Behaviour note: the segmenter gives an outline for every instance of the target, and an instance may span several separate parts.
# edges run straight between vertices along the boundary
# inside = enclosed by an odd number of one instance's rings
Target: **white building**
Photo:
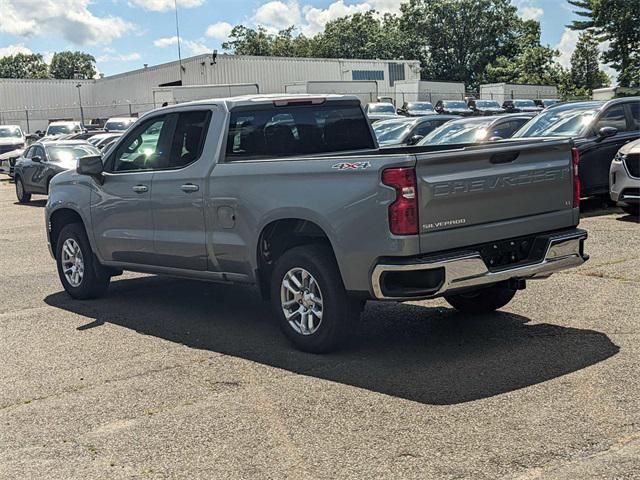
[[[480,85],[480,99],[495,100],[501,103],[508,99],[554,99],[558,98],[557,86],[543,85],[519,84],[495,83],[491,84]]]
[[[204,54],[182,60],[145,68],[89,81],[59,80],[18,80],[0,79],[0,123],[19,123],[25,130],[32,131],[45,128],[51,119],[69,119],[80,120],[80,93],[85,121],[119,115],[139,114],[154,108],[154,91],[157,87],[232,84],[258,84],[260,93],[285,93],[285,85],[314,81],[376,81],[380,96],[393,94],[395,82],[418,82],[420,75],[419,61],[393,60],[324,59],[306,58],[267,57]]]

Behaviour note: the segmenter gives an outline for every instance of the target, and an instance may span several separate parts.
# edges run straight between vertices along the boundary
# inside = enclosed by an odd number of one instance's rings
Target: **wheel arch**
[[[87,228],[81,215],[75,210],[67,207],[63,207],[52,212],[49,216],[48,225],[51,250],[55,258],[57,247],[57,241],[60,233],[65,226],[74,223],[80,223],[87,233]]]
[[[296,216],[275,219],[263,226],[257,239],[256,250],[256,281],[264,298],[268,298],[271,275],[276,262],[285,252],[297,246],[317,244],[326,245],[331,251],[340,271],[339,262],[337,262],[336,252],[331,240],[325,229],[315,221]]]

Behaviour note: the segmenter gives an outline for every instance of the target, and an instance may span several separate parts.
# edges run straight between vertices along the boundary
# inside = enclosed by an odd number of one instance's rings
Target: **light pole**
[[[83,129],[85,125],[83,108],[82,103],[81,94],[81,90],[82,84],[79,83],[75,85],[78,90],[79,104],[81,119],[82,127]]]

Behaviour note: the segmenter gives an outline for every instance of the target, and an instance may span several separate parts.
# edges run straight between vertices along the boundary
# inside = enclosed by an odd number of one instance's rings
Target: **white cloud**
[[[544,10],[539,7],[535,7],[530,6],[523,8],[520,12],[520,16],[525,20],[534,20],[539,21],[544,14]]]
[[[267,27],[277,30],[281,30],[293,25],[299,25],[301,20],[301,15],[300,8],[297,2],[293,1],[286,4],[281,1],[269,1],[258,8],[255,12],[253,19],[255,23]]]
[[[536,0],[514,0],[514,4],[518,9],[518,13],[522,19],[527,20],[534,20],[539,21],[544,14],[544,9],[536,5]]]
[[[15,55],[20,53],[25,54],[31,54],[34,52],[22,44],[13,44],[6,47],[0,47],[0,58]]]
[[[96,62],[127,62],[139,60],[141,59],[141,55],[137,52],[133,52],[126,54],[122,54],[114,52],[113,49],[108,49],[111,51],[104,55],[96,57]]]
[[[40,36],[52,36],[57,38],[61,37],[70,42],[77,45],[101,43],[107,43],[122,36],[133,28],[132,24],[117,16],[96,16],[89,9],[91,0],[3,0],[2,14],[4,19],[0,24],[0,32],[23,37]]]
[[[206,36],[217,39],[223,41],[227,40],[233,28],[233,26],[227,22],[222,22],[222,21],[211,25],[210,24],[206,31]]]
[[[184,48],[188,54],[193,55],[197,55],[212,52],[212,49],[200,41],[196,41],[181,39],[180,43],[182,48]],[[163,37],[158,39],[153,42],[154,46],[160,48],[165,48],[170,46],[177,45],[178,41],[177,35],[170,37]]]
[[[337,0],[331,3],[325,8],[319,8],[309,4],[302,5],[296,0],[291,0],[287,2],[280,0],[271,0],[256,9],[252,18],[253,24],[265,27],[269,33],[275,33],[292,25],[306,35],[310,36],[322,31],[327,23],[342,17],[371,10],[375,10],[381,13],[398,13],[402,2],[397,0],[370,0],[353,4],[346,4],[344,0]]]
[[[159,12],[163,12],[174,9],[174,0],[130,0],[131,4],[142,8],[146,10]],[[205,0],[177,0],[178,7],[189,8],[193,8],[201,6]]]

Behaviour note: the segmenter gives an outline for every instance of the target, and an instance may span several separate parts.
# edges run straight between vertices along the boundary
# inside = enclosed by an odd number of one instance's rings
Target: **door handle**
[[[185,184],[180,187],[182,191],[189,193],[191,192],[195,192],[199,190],[199,186],[194,184]]]
[[[148,187],[145,185],[137,185],[133,187],[132,186],[132,190],[137,193],[144,193],[148,191]]]

